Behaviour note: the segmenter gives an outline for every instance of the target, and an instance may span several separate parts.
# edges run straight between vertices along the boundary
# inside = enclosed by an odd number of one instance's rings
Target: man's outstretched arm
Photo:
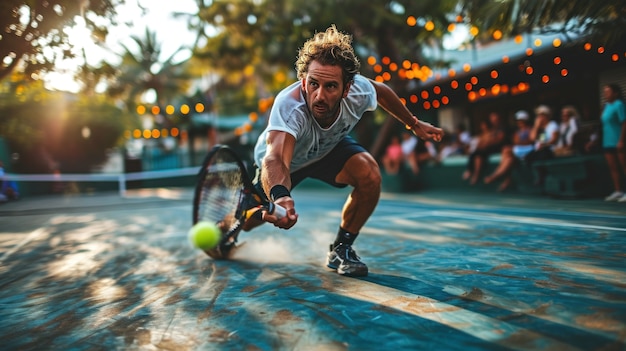
[[[443,134],[443,130],[428,123],[420,120],[412,114],[402,102],[395,92],[387,85],[371,80],[370,81],[376,89],[378,104],[386,111],[402,123],[410,127],[413,133],[420,138],[426,140],[430,140],[438,142],[441,141]]]

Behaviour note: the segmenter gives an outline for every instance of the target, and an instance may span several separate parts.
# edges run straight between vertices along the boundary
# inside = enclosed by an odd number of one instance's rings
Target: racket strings
[[[211,221],[217,223],[221,228],[223,233],[231,232],[236,229],[239,224],[238,217],[236,213],[242,198],[241,194],[244,187],[241,173],[237,163],[222,159],[216,159],[214,163],[210,164],[206,169],[207,170],[203,184],[199,212],[199,217],[203,220]]]

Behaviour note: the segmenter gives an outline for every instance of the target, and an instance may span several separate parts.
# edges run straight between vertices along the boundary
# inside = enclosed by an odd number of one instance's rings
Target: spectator
[[[15,182],[6,180],[4,170],[4,165],[2,161],[0,161],[0,203],[6,202],[9,200],[16,200],[20,197],[17,189],[17,185]]]
[[[402,152],[403,158],[409,166],[413,174],[419,174],[419,168],[417,156],[416,152],[416,148],[418,144],[418,140],[416,136],[412,134],[407,132],[403,132],[402,137],[403,139],[401,144],[402,146]]]
[[[466,170],[463,175],[463,179],[469,179],[472,185],[476,184],[490,155],[501,152],[507,138],[507,134],[506,129],[502,122],[500,114],[494,112],[490,113],[488,122],[486,126],[481,125],[481,128],[488,128],[482,131],[474,150],[470,154],[467,165]]]
[[[557,123],[552,120],[552,111],[547,105],[539,105],[535,111],[536,115],[536,119],[530,134],[531,139],[533,140],[535,144],[534,148],[525,158],[527,166],[532,168],[533,164],[537,161],[550,159],[554,157],[554,152],[553,150],[557,143],[559,138],[559,127]],[[542,185],[545,179],[546,171],[544,167],[537,167],[537,177],[535,181],[535,185]]]
[[[470,145],[471,141],[471,136],[463,124],[458,124],[456,128],[454,133],[450,133],[450,135],[444,135],[445,142],[442,142],[440,149],[438,153],[438,162],[440,162],[445,158],[452,156],[461,155],[466,155]]]
[[[403,152],[402,145],[398,136],[394,134],[391,138],[390,143],[387,147],[384,155],[383,156],[382,162],[386,173],[392,175],[397,174],[399,171],[403,161]]]
[[[575,137],[578,131],[579,115],[575,107],[569,105],[563,107],[561,111],[561,121],[559,125],[559,137],[556,145],[554,149],[554,154],[557,156],[567,156],[572,154],[575,151],[574,144]]]
[[[511,172],[515,165],[524,159],[526,155],[534,149],[533,141],[530,136],[531,129],[530,127],[529,114],[525,111],[521,110],[515,113],[517,129],[513,135],[513,141],[512,145],[505,145],[502,150],[500,163],[494,172],[488,176],[484,178],[484,182],[488,184],[492,183],[498,179],[503,178],[502,184],[498,187],[498,191],[502,192],[508,188],[512,181]]]
[[[621,88],[616,84],[608,84],[603,89],[603,95],[605,102],[601,116],[602,126],[602,146],[609,169],[612,182],[615,191],[604,199],[607,201],[613,201],[626,202],[626,196],[623,191],[621,177],[626,174],[626,109],[623,100]]]
[[[420,140],[418,142],[414,153],[415,157],[416,171],[415,169],[414,174],[418,174],[422,164],[426,163],[430,161],[434,161],[437,162],[437,151],[435,146],[432,142],[428,141],[424,141]]]

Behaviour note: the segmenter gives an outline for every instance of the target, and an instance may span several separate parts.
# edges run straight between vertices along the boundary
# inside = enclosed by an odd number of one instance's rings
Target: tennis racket
[[[215,223],[221,230],[222,234],[218,245],[212,249],[204,250],[208,255],[215,259],[228,259],[236,246],[237,238],[246,220],[254,213],[259,210],[269,213],[281,218],[286,216],[286,210],[282,207],[269,202],[266,197],[256,190],[240,157],[230,148],[224,145],[216,145],[208,153],[199,172],[193,200],[193,225],[202,220]]]

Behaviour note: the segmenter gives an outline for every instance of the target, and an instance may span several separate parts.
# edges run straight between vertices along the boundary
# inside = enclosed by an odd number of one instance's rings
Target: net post
[[[126,182],[124,174],[120,174],[118,177],[120,198],[121,197],[125,197],[126,189]]]

